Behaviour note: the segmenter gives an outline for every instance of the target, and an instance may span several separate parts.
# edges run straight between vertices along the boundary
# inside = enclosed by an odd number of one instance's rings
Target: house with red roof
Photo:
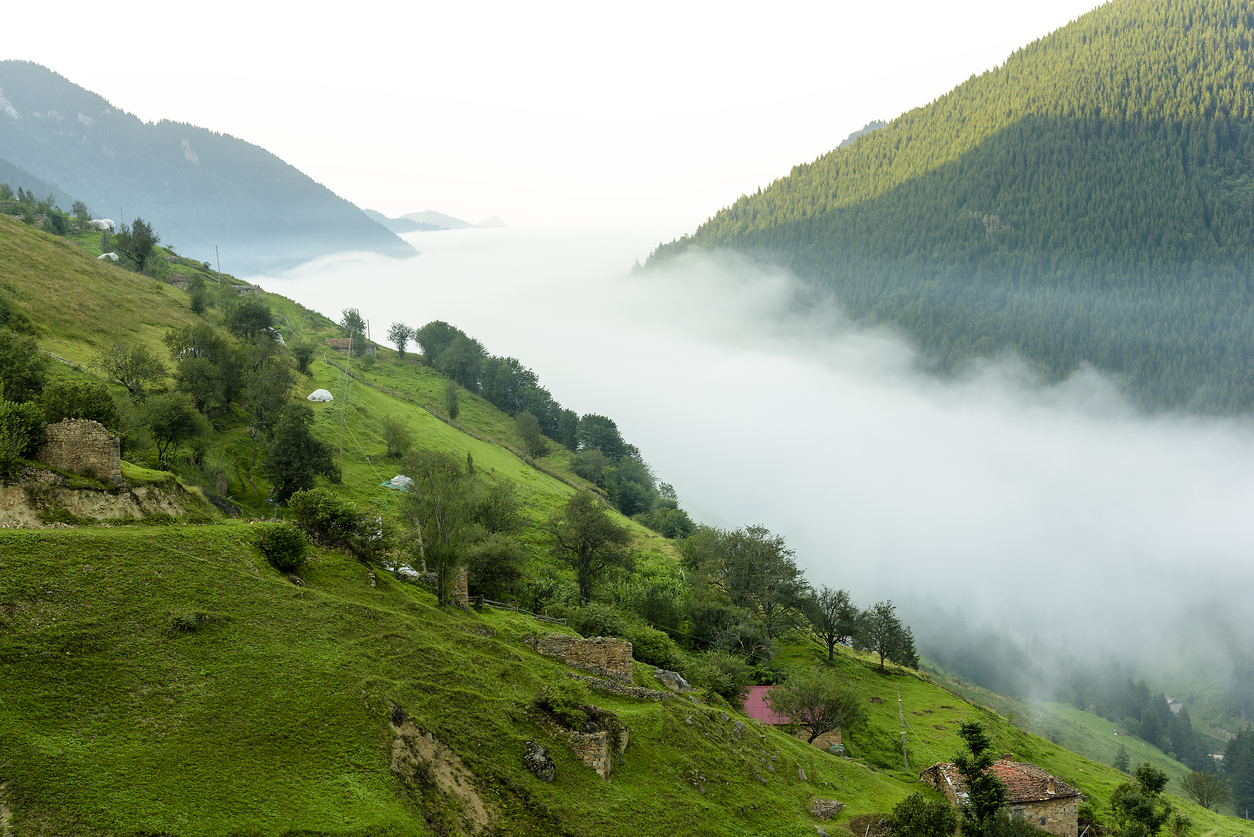
[[[792,719],[777,715],[766,702],[766,696],[773,686],[755,686],[750,689],[744,705],[744,711],[750,718],[782,729],[793,725]],[[833,752],[843,753],[840,728],[818,735],[813,742],[814,746]],[[797,724],[796,737],[804,741],[809,740],[809,724]]]
[[[1007,803],[1011,816],[1027,818],[1033,825],[1060,837],[1078,837],[1078,808],[1084,797],[1078,790],[1033,764],[1014,762],[1008,755],[988,768],[1003,782],[1007,790]],[[920,781],[939,790],[955,805],[966,804],[967,796],[964,780],[953,763],[938,763],[920,773]]]

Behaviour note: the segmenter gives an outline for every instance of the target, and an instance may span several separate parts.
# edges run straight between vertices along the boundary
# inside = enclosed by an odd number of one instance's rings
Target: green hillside
[[[4,835],[605,834],[784,835],[844,827],[859,815],[886,812],[912,792],[919,769],[958,752],[957,722],[978,719],[991,731],[997,749],[1044,767],[1085,792],[1099,813],[1125,775],[1054,745],[911,671],[841,648],[830,668],[847,681],[868,720],[846,734],[847,757],[836,756],[737,715],[701,662],[712,658],[690,637],[695,610],[680,619],[679,645],[647,625],[651,605],[669,596],[735,616],[735,607],[690,583],[700,569],[678,544],[622,516],[635,565],[614,570],[581,606],[570,568],[555,558],[543,522],[588,484],[570,469],[576,455],[560,445],[528,465],[515,450],[517,422],[468,391],[456,420],[441,411],[449,380],[417,359],[381,350],[358,371],[321,338],[339,334],[329,319],[278,296],[254,293],[196,263],[165,262],[210,280],[218,305],[195,313],[188,290],[95,259],[91,247],[0,216],[0,302],[22,314],[41,351],[52,351],[54,381],[89,381],[97,353],[120,339],[170,356],[166,330],[238,324],[238,299],[264,301],[289,348],[317,337],[323,347],[282,399],[289,408],[317,385],[333,391],[336,401],[312,406],[315,436],[336,447],[343,426],[343,464],[338,484],[319,476],[317,483],[364,514],[401,525],[400,493],[378,485],[398,470],[386,453],[382,425],[389,416],[408,423],[416,447],[470,460],[485,484],[511,487],[520,505],[519,551],[525,576],[514,601],[570,620],[542,622],[519,610],[439,606],[431,588],[393,571],[395,561],[419,561],[406,543],[381,556],[319,546],[297,574],[278,572],[260,555],[248,516],[272,513],[264,464],[272,443],[251,400],[210,412],[210,427],[165,464],[218,503],[221,514],[142,525],[75,519],[72,527],[0,531],[0,833]],[[634,686],[661,691],[652,663],[660,656],[697,682],[694,693],[658,699],[573,686],[569,669],[524,644],[529,635],[603,626],[634,641]],[[608,782],[582,764],[537,697],[562,693],[565,686],[586,709],[614,713],[630,739]],[[796,630],[784,630],[774,643],[774,659],[751,656],[763,678],[779,679],[788,665],[826,664],[824,650]],[[1252,835],[1246,823],[1178,802],[1194,821],[1189,837]],[[555,781],[544,783],[523,766],[528,741],[546,746],[556,765]],[[814,799],[837,799],[848,807],[835,822],[818,822],[809,811]],[[196,382],[171,375],[153,384],[149,399]],[[898,687],[908,725],[909,772],[902,763]],[[133,483],[170,479],[127,464],[124,475]],[[132,441],[126,455],[159,466],[152,448]],[[278,343],[255,335],[238,350]],[[741,623],[742,640],[759,628]]]
[[[1001,66],[969,80],[943,97],[815,160],[719,212],[693,234],[656,250],[653,265],[691,249],[727,247],[784,265],[833,294],[855,317],[906,331],[939,370],[954,371],[973,358],[1014,351],[1033,361],[1053,380],[1088,363],[1113,376],[1146,408],[1242,413],[1254,405],[1254,249],[1254,56],[1248,7],[1235,0],[1116,0],[1012,54]]]

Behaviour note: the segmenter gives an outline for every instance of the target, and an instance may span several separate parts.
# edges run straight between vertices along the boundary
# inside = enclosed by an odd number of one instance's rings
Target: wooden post
[[[904,718],[904,708],[901,696],[900,684],[898,682],[897,687],[899,703],[899,714],[901,721],[901,730],[903,754],[904,769],[908,774],[909,770],[906,741],[906,730]]]

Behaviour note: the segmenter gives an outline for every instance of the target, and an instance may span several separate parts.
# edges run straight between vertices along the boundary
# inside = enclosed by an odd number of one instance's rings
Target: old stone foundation
[[[121,481],[120,441],[96,421],[81,419],[69,419],[46,427],[46,442],[37,455],[37,459],[63,471],[92,476],[104,480]]]
[[[580,638],[559,634],[527,637],[524,642],[539,653],[561,660],[567,665],[587,671],[600,676],[628,684],[632,683],[632,643],[607,637]]]

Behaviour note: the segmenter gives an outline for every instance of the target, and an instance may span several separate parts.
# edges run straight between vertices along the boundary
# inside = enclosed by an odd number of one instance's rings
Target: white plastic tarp
[[[314,392],[307,396],[307,400],[318,402],[328,402],[333,400],[332,394],[328,391],[324,389],[317,389]]]

